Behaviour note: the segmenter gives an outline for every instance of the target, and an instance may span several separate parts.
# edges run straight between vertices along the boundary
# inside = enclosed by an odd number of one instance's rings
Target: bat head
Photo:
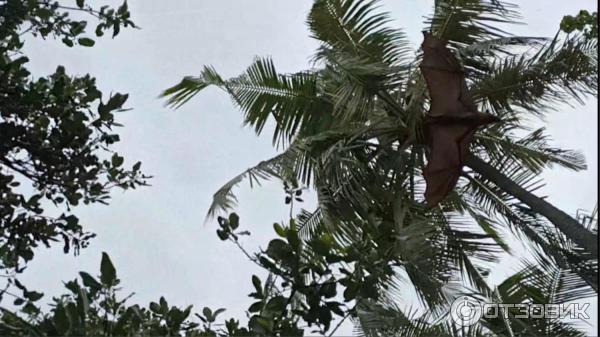
[[[444,48],[446,45],[446,41],[445,41],[434,36],[431,32],[425,31],[423,31],[424,39],[422,43],[422,48]]]

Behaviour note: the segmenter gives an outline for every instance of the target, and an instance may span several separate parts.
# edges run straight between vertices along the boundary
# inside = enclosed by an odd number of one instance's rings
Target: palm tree
[[[547,317],[536,319],[518,318],[518,314],[522,315],[523,311],[516,308],[506,309],[511,313],[508,317],[501,315],[493,318],[483,315],[478,322],[469,326],[458,326],[450,320],[439,319],[446,315],[456,314],[451,307],[443,308],[442,313],[430,312],[420,313],[413,309],[403,309],[394,303],[363,303],[356,319],[356,336],[438,336],[443,337],[459,336],[463,337],[470,336],[585,336],[586,334],[577,329],[577,325],[555,318]],[[526,305],[531,303],[540,304],[562,304],[567,305],[590,296],[590,291],[586,289],[581,279],[574,274],[557,267],[554,263],[538,255],[538,263],[522,262],[521,269],[503,280],[493,291],[493,299],[465,294],[475,303],[506,303]]]
[[[275,120],[273,144],[285,149],[280,155],[260,163],[234,178],[215,193],[209,216],[231,209],[236,201],[233,188],[245,178],[253,182],[262,179],[298,180],[318,191],[319,207],[311,212],[303,211],[297,219],[299,232],[306,239],[323,230],[329,231],[341,244],[367,239],[376,241],[378,247],[390,246],[390,254],[402,261],[401,268],[430,309],[448,304],[444,288],[458,272],[482,295],[493,296],[484,275],[499,250],[510,251],[498,229],[507,227],[530,242],[532,249],[554,247],[548,254],[554,266],[562,270],[571,270],[597,290],[597,245],[593,236],[569,216],[532,193],[540,186],[539,175],[545,167],[558,165],[574,170],[586,169],[581,153],[553,147],[544,129],[529,130],[524,120],[530,116],[544,117],[555,103],[580,99],[597,91],[597,42],[578,35],[556,36],[552,39],[512,35],[496,27],[519,20],[514,6],[494,0],[456,0],[440,2],[426,24],[433,35],[447,40],[464,65],[470,90],[480,107],[499,117],[504,121],[478,132],[465,171],[455,190],[437,208],[424,208],[422,170],[427,157],[422,124],[429,103],[426,88],[418,68],[420,53],[410,50],[402,31],[390,28],[389,15],[377,11],[376,1],[344,0],[316,0],[308,18],[310,33],[320,42],[312,69],[292,74],[279,74],[270,58],[257,58],[242,75],[225,80],[213,68],[205,66],[199,76],[187,77],[163,93],[171,106],[179,107],[208,86],[216,86],[227,92],[244,114],[244,122],[261,134],[268,119]],[[566,237],[580,246],[570,249],[561,244]],[[539,215],[549,220],[553,226],[548,225]]]
[[[211,67],[205,67],[200,77],[187,77],[179,84],[165,91],[171,105],[180,106],[208,85],[216,85],[226,90],[245,113],[245,121],[260,134],[267,120],[272,117],[277,123],[273,137],[275,144],[285,146],[294,140],[288,148],[289,152],[296,151],[302,142],[317,135],[347,139],[355,139],[359,136],[402,144],[402,154],[409,154],[407,163],[413,180],[423,164],[425,155],[420,126],[427,102],[423,80],[415,66],[420,58],[410,59],[404,36],[400,31],[385,27],[389,20],[386,14],[374,14],[373,1],[316,1],[308,20],[312,35],[322,43],[315,56],[315,63],[319,68],[294,74],[277,74],[271,59],[257,59],[244,75],[224,81]],[[461,57],[469,76],[470,89],[482,108],[490,111],[503,119],[504,123],[487,129],[479,135],[467,164],[473,171],[464,174],[470,183],[456,190],[471,192],[477,202],[487,201],[488,211],[493,210],[506,217],[519,217],[515,207],[525,206],[547,218],[569,238],[597,257],[597,243],[594,235],[578,224],[576,220],[532,193],[536,188],[524,188],[546,166],[557,164],[577,171],[585,168],[583,157],[577,152],[558,149],[551,146],[543,129],[536,130],[525,137],[518,138],[513,134],[527,129],[522,120],[525,116],[545,116],[553,104],[595,93],[597,89],[597,74],[596,41],[577,36],[569,36],[561,42],[558,35],[550,41],[540,38],[513,36],[494,27],[494,23],[510,23],[518,18],[513,6],[496,1],[476,1],[457,0],[438,3],[435,13],[428,21],[429,29],[439,37],[445,38]],[[225,209],[232,205],[231,190],[244,174],[217,192],[211,215],[219,208]],[[281,155],[244,173],[252,178],[255,174],[281,175],[277,170],[260,170],[280,162],[287,156]],[[313,159],[303,162],[302,181],[310,183]],[[417,187],[413,184],[409,190],[413,195]],[[450,198],[446,205],[457,203]]]
[[[492,166],[485,162],[479,158],[473,156],[468,159],[467,165],[507,193],[515,197],[528,206],[531,210],[544,216],[569,238],[590,252],[592,256],[598,257],[598,240],[597,236],[580,224],[577,220],[543,199],[538,197],[504,175]]]

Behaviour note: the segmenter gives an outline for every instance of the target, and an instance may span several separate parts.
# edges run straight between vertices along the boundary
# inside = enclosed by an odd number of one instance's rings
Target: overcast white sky
[[[313,1],[249,0],[222,0],[218,1],[184,0],[169,1],[151,0],[133,1],[129,3],[134,21],[143,29],[123,31],[115,40],[101,39],[92,49],[80,48],[70,49],[51,41],[32,41],[26,48],[31,60],[30,66],[36,75],[46,75],[62,63],[70,73],[94,75],[107,95],[112,90],[131,94],[127,106],[134,109],[118,116],[118,121],[126,126],[120,130],[122,141],[118,148],[131,165],[141,159],[144,171],[154,176],[149,187],[124,193],[115,192],[110,207],[102,206],[79,207],[76,212],[88,229],[99,235],[77,258],[62,254],[60,247],[50,250],[40,249],[23,278],[34,289],[41,289],[52,296],[63,292],[61,280],[74,279],[80,270],[97,272],[102,251],[109,251],[125,290],[136,291],[135,302],[147,303],[164,295],[171,304],[228,308],[225,316],[244,317],[243,312],[251,302],[247,295],[251,290],[250,276],[257,271],[234,246],[217,240],[214,223],[202,224],[213,193],[225,182],[248,167],[275,154],[269,133],[258,139],[250,129],[241,127],[241,116],[225,94],[215,89],[208,89],[178,111],[170,111],[157,96],[162,90],[180,80],[183,75],[196,75],[204,64],[210,64],[227,77],[241,73],[255,56],[272,56],[279,71],[288,72],[306,69],[316,44],[309,36],[304,20]],[[561,108],[548,116],[547,126],[558,146],[584,151],[590,169],[577,173],[556,168],[545,174],[547,185],[541,192],[562,209],[570,213],[579,208],[592,209],[597,199],[597,99],[592,98],[583,106]],[[252,250],[272,238],[272,223],[286,219],[287,209],[283,203],[284,194],[279,184],[271,183],[252,191],[244,185],[239,191],[241,226],[254,234],[244,242]],[[581,9],[597,10],[596,0],[540,1],[521,1],[521,11],[527,25],[513,26],[512,33],[530,36],[554,36],[563,15],[576,13]],[[433,0],[393,1],[382,1],[384,9],[391,11],[396,25],[405,29],[415,50],[420,43],[423,18],[431,10]],[[308,200],[309,209],[315,200]]]

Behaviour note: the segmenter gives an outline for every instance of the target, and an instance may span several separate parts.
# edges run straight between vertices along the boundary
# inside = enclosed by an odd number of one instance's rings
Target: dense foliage
[[[116,270],[107,254],[102,255],[99,277],[85,272],[79,272],[79,278],[64,283],[68,293],[53,298],[50,311],[41,310],[39,305],[41,294],[27,291],[21,284],[22,295],[15,295],[22,307],[16,313],[3,308],[0,323],[0,334],[15,336],[271,336],[335,335],[340,323],[351,317],[357,325],[357,332],[363,335],[432,336],[538,336],[541,331],[552,336],[584,336],[572,326],[555,319],[519,319],[512,316],[508,319],[496,318],[483,319],[480,326],[466,328],[460,335],[447,317],[450,304],[444,305],[444,310],[418,315],[416,311],[406,313],[393,304],[393,299],[386,295],[390,289],[380,287],[381,281],[391,279],[393,268],[402,262],[394,255],[393,250],[407,249],[405,245],[378,245],[386,241],[384,235],[375,241],[366,239],[342,248],[326,233],[320,233],[307,243],[300,239],[295,221],[288,224],[274,223],[274,230],[278,237],[270,241],[266,250],[250,255],[239,242],[239,237],[248,234],[240,225],[240,218],[234,212],[227,218],[219,218],[219,237],[236,245],[257,265],[269,272],[266,280],[253,275],[248,287],[252,300],[247,310],[248,320],[243,322],[233,318],[217,322],[217,317],[226,310],[205,308],[195,313],[192,306],[182,308],[170,305],[164,297],[147,305],[131,304],[133,294],[123,296]],[[562,271],[540,255],[538,265],[524,262],[521,270],[507,278],[494,289],[494,296],[510,303],[554,303],[565,298],[572,300],[589,296],[589,292],[572,290],[583,285],[575,274]],[[423,241],[412,237],[411,247],[425,254]],[[401,284],[392,284],[392,288],[400,292]],[[366,228],[372,234],[378,232],[373,228]]]
[[[567,33],[578,32],[582,32],[588,38],[598,38],[598,19],[597,12],[590,13],[586,10],[582,10],[575,16],[567,15],[561,20],[560,26],[563,31]]]
[[[115,37],[122,27],[133,27],[126,1],[115,10],[106,6],[95,9],[78,0],[77,7],[64,7],[57,1],[27,0],[0,0],[0,268],[8,277],[22,271],[27,261],[33,259],[35,247],[62,241],[65,253],[85,247],[94,234],[87,232],[74,214],[70,211],[72,206],[97,202],[107,203],[110,190],[115,187],[126,189],[145,184],[139,162],[130,168],[124,167],[124,158],[110,148],[120,139],[114,128],[120,126],[115,120],[115,113],[123,110],[128,95],[115,93],[108,97],[98,89],[95,79],[89,75],[71,76],[63,66],[58,66],[53,74],[41,77],[31,74],[27,67],[29,60],[23,49],[28,40],[35,38],[58,38],[67,46],[91,47],[95,44],[89,33],[88,21],[72,18],[73,12],[80,12],[97,22],[93,35],[100,36],[109,30]],[[59,216],[50,216],[45,209],[56,205],[65,212]]]
[[[376,0],[316,0],[309,14],[308,26],[320,45],[315,56],[315,69],[291,74],[278,74],[270,58],[258,58],[242,76],[224,80],[212,67],[205,67],[199,77],[188,77],[165,93],[173,105],[180,105],[211,84],[224,89],[244,112],[245,121],[261,134],[268,119],[275,120],[274,142],[286,151],[237,176],[216,193],[209,215],[218,215],[217,237],[238,247],[243,254],[269,276],[251,278],[247,320],[216,321],[224,310],[178,308],[162,298],[145,306],[131,303],[131,295],[122,296],[118,274],[107,254],[102,255],[98,277],[82,271],[79,278],[65,283],[68,293],[52,299],[49,311],[42,304],[43,295],[14,280],[18,292],[2,292],[13,298],[18,310],[1,309],[0,334],[29,336],[84,335],[103,336],[136,335],[199,336],[297,336],[319,334],[334,335],[342,322],[352,320],[361,336],[583,336],[573,324],[557,319],[485,318],[470,327],[460,327],[448,317],[454,299],[465,296],[496,303],[565,303],[597,295],[597,261],[522,202],[477,170],[465,172],[458,187],[440,207],[430,208],[423,205],[421,170],[427,159],[427,148],[423,145],[422,118],[429,101],[417,66],[420,55],[409,50],[402,32],[388,27],[390,17],[377,11]],[[485,159],[493,171],[531,193],[542,170],[554,164],[578,171],[586,166],[580,153],[552,147],[544,130],[527,130],[524,120],[527,116],[543,116],[553,103],[594,94],[597,87],[596,41],[578,33],[551,39],[512,36],[493,27],[496,22],[513,22],[517,16],[513,6],[496,1],[440,0],[426,26],[437,36],[448,39],[468,71],[469,86],[481,106],[506,121],[479,134],[471,150],[474,156]],[[116,94],[103,103],[95,87],[78,85],[59,68],[58,84],[43,92],[44,104],[28,110],[35,119],[12,124],[23,125],[8,141],[30,133],[44,140],[35,143],[58,151],[37,152],[26,142],[20,145],[24,154],[6,151],[8,157],[24,165],[7,166],[33,183],[41,198],[69,206],[84,202],[104,202],[112,186],[127,188],[143,183],[137,163],[131,170],[123,169],[123,158],[106,148],[118,139],[109,131],[115,124],[112,113],[122,108],[126,96]],[[283,181],[286,204],[290,207],[290,220],[272,225],[277,237],[256,253],[245,250],[242,237],[250,235],[237,214],[230,212],[235,204],[234,186],[247,177],[252,181],[274,177]],[[487,278],[500,253],[511,251],[502,229],[509,229],[529,245],[532,260],[522,261],[522,269],[495,286]],[[125,4],[115,11],[104,8],[97,11],[78,1],[78,8],[99,18],[99,32],[131,24]],[[65,28],[65,16],[52,16],[53,32],[67,44],[92,45],[88,39]],[[294,213],[305,187],[314,187],[320,200],[317,210]],[[66,231],[65,248],[85,237],[74,216],[71,228],[54,227],[57,236]],[[417,294],[421,308],[399,307],[399,299],[409,288]],[[26,2],[33,13],[45,6],[59,12],[66,8],[44,2]],[[37,219],[38,205],[25,218]],[[48,115],[49,122],[34,122]],[[73,169],[60,163],[74,163]],[[93,113],[92,102],[99,104]]]
[[[499,1],[437,0],[434,12],[426,21],[426,30],[447,42],[466,70],[467,85],[480,111],[486,111],[502,120],[477,134],[457,187],[439,207],[427,208],[423,202],[424,181],[422,171],[430,156],[422,124],[430,103],[419,65],[422,56],[420,50],[412,51],[402,31],[391,27],[389,14],[378,12],[377,1],[316,0],[306,20],[312,37],[319,42],[312,69],[291,73],[279,73],[272,59],[259,56],[241,75],[225,79],[212,67],[205,65],[197,76],[189,76],[163,93],[170,105],[177,108],[211,85],[225,91],[242,112],[244,122],[262,135],[268,122],[274,123],[272,142],[284,152],[241,173],[216,192],[208,217],[230,211],[235,205],[234,187],[245,179],[254,182],[261,179],[295,180],[318,193],[318,207],[311,211],[303,210],[289,227],[296,227],[302,247],[312,256],[327,255],[310,244],[322,238],[349,256],[358,247],[366,248],[345,269],[360,276],[342,293],[357,294],[354,282],[371,290],[354,298],[358,307],[371,301],[406,318],[412,311],[395,307],[402,293],[394,284],[411,288],[431,315],[396,321],[396,329],[427,328],[433,317],[440,317],[454,296],[465,292],[498,303],[505,295],[486,278],[502,253],[512,253],[507,240],[519,239],[529,247],[535,266],[543,266],[543,271],[555,271],[555,284],[562,284],[571,299],[583,293],[591,297],[597,290],[597,237],[564,212],[534,194],[541,184],[540,173],[555,164],[575,171],[587,168],[581,153],[555,147],[545,129],[530,130],[530,119],[547,115],[557,103],[579,101],[598,93],[597,40],[576,32],[572,34],[557,33],[554,38],[515,36],[498,27],[498,23],[515,23],[520,19],[515,5]],[[548,334],[550,327],[507,319],[498,326],[482,322],[471,330],[472,335],[504,335],[499,326],[515,332],[529,324],[528,334]],[[349,312],[362,328],[366,327],[360,312]],[[280,248],[289,257],[296,247],[290,242],[290,248]],[[569,274],[569,280],[561,283],[558,276]],[[321,274],[307,277],[320,283]],[[554,335],[577,333],[568,329]],[[552,292],[546,300],[557,301]],[[300,300],[307,295],[295,293]]]

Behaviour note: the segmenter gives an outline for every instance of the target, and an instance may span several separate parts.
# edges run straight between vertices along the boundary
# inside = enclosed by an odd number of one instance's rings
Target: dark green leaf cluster
[[[76,7],[65,6],[60,1],[42,0],[2,0],[0,4],[0,16],[2,23],[0,30],[0,50],[3,54],[8,51],[15,51],[21,49],[24,44],[24,39],[28,34],[34,37],[48,38],[49,37],[59,39],[66,45],[71,47],[77,44],[87,47],[92,47],[95,43],[88,31],[88,21],[75,19],[70,15],[74,12],[80,12],[94,17],[97,21],[94,31],[95,36],[100,37],[108,30],[112,31],[112,37],[118,35],[122,27],[135,27],[126,1],[116,8],[105,6],[96,8],[82,0],[77,1]]]
[[[103,252],[100,269],[100,274],[97,278],[86,272],[80,272],[80,278],[65,283],[68,293],[54,298],[49,312],[45,312],[36,304],[43,294],[28,291],[18,282],[17,286],[23,289],[23,296],[13,295],[19,310],[14,313],[3,308],[0,317],[0,335],[21,336],[126,336],[139,335],[162,336],[218,336],[209,326],[224,309],[213,312],[205,307],[202,314],[196,314],[205,325],[200,329],[200,323],[191,321],[192,305],[183,309],[169,305],[162,296],[158,302],[152,302],[146,307],[135,304],[130,306],[127,302],[133,294],[124,297],[120,296],[120,281],[117,277],[116,270],[107,254]],[[235,321],[228,323],[233,326]]]
[[[232,318],[217,324],[217,319],[226,309],[212,310],[205,306],[201,312],[192,313],[193,306],[182,308],[170,305],[163,296],[156,302],[151,302],[146,306],[128,303],[133,294],[124,297],[120,295],[121,290],[115,267],[107,254],[103,253],[100,268],[100,273],[97,277],[82,271],[79,278],[64,283],[67,293],[53,298],[48,311],[39,303],[44,294],[28,290],[17,281],[16,286],[22,290],[22,296],[5,292],[4,296],[14,296],[14,304],[18,309],[14,311],[0,308],[0,334],[14,336],[194,336],[271,336],[264,327],[272,323],[255,315],[250,319],[247,327],[243,327],[238,320]],[[270,312],[277,315],[288,304],[282,303],[281,298],[276,297],[269,299],[266,307],[259,310],[263,316]],[[301,336],[302,332],[295,324],[278,322],[278,330],[282,336]],[[265,287],[264,291],[258,278],[253,276],[253,282],[259,293],[250,294],[256,298],[264,296],[270,291]],[[251,306],[249,312],[256,311]]]
[[[568,15],[564,16],[560,24],[560,29],[567,33],[571,33],[575,31],[582,32],[585,37],[598,39],[598,19],[597,12],[590,13],[586,10],[582,10],[575,16]]]
[[[97,22],[96,35],[100,36],[108,28],[117,36],[121,27],[133,26],[126,2],[115,9],[104,6],[96,10],[82,1],[77,1],[77,7],[66,7],[57,1],[27,0],[0,1],[0,115],[0,268],[10,273],[23,271],[24,263],[33,258],[34,248],[40,245],[50,246],[52,242],[63,241],[65,253],[85,247],[94,234],[85,232],[77,217],[70,213],[72,206],[93,203],[107,203],[110,190],[115,187],[128,189],[145,184],[146,177],[140,171],[140,161],[129,168],[124,163],[124,158],[111,149],[119,139],[115,114],[125,110],[126,94],[114,93],[108,98],[98,89],[95,79],[89,75],[71,76],[62,66],[58,66],[55,72],[45,77],[34,76],[27,68],[29,60],[22,50],[26,40],[33,37],[61,39],[69,47],[77,42],[84,46],[93,46],[93,41],[86,34],[87,21],[75,20],[69,14],[76,11],[89,15]],[[45,207],[51,204],[67,208],[67,213],[57,217],[46,216]]]
[[[390,279],[395,260],[389,256],[389,248],[362,237],[360,241],[344,245],[336,242],[332,234],[321,229],[308,241],[300,240],[294,220],[287,226],[276,223],[274,229],[278,237],[269,242],[267,249],[251,256],[242,249],[252,261],[269,273],[265,281],[253,274],[250,298],[254,299],[247,310],[248,317],[247,326],[232,318],[219,323],[216,319],[226,310],[205,308],[194,314],[192,305],[182,308],[170,305],[164,297],[145,306],[127,303],[133,294],[124,297],[120,296],[120,281],[114,266],[107,254],[103,253],[98,277],[82,271],[79,279],[65,282],[68,293],[54,298],[49,311],[40,306],[41,293],[30,291],[17,281],[16,286],[22,290],[22,295],[4,293],[15,298],[16,311],[2,309],[0,316],[0,334],[15,336],[143,336],[303,336],[309,333],[334,334],[338,326],[331,326],[350,317],[358,324],[358,331],[367,336],[389,335],[406,336],[462,336],[447,318],[449,306],[442,306],[436,311],[421,313],[411,310],[401,310],[385,293],[400,286],[386,281]],[[576,274],[566,271],[540,254],[537,265],[524,261],[521,269],[500,283],[494,291],[490,291],[488,301],[499,303],[570,303],[594,294]],[[508,317],[484,318],[479,326],[469,328],[469,336],[503,336],[511,333],[527,335],[583,336],[573,326],[555,319],[524,319],[515,317],[519,312],[511,309]],[[462,294],[486,300],[480,294],[466,291]],[[226,223],[232,220],[239,225],[239,217],[233,215]],[[375,233],[374,228],[367,228],[364,232]],[[416,273],[427,273],[416,269]]]

